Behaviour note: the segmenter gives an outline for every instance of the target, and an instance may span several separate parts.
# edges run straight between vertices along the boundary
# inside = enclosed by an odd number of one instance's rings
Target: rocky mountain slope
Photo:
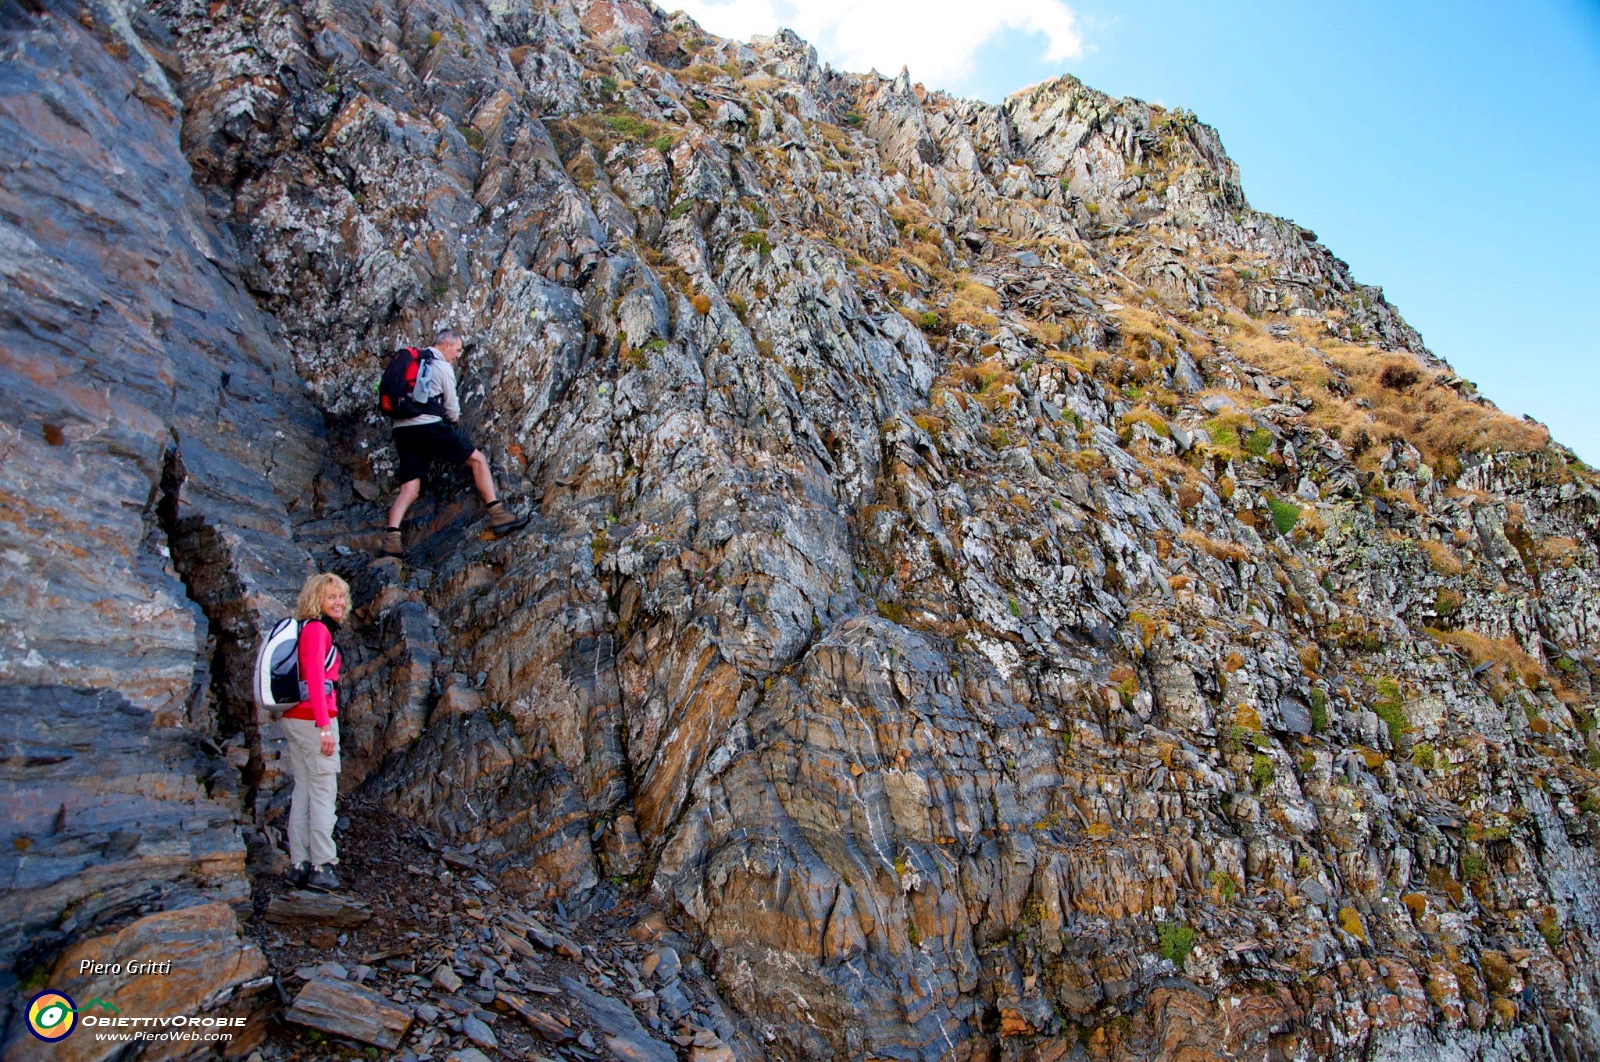
[[[344,784],[473,854],[499,902],[593,913],[652,903],[698,953],[742,1059],[1577,1058],[1600,1057],[1600,742],[1596,738],[1597,477],[1536,425],[1501,414],[1306,230],[1251,209],[1217,135],[1188,112],[1107,97],[1065,76],[990,106],[926,91],[908,78],[834,72],[789,33],[741,45],[631,0],[16,2],[0,13],[0,357],[4,357],[0,634],[6,838],[3,955],[19,999],[75,949],[183,929],[219,966],[197,982],[211,1005],[261,1009],[263,953],[235,924],[275,866],[287,793],[275,725],[248,702],[248,654],[313,566],[346,574],[358,605],[347,633]],[[371,398],[384,352],[448,324],[467,334],[465,421],[534,527],[506,541],[481,541],[476,503],[458,474],[428,482],[401,562],[371,556],[395,460]]]

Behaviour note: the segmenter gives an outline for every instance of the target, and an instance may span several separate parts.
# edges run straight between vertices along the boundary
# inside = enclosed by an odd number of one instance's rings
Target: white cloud
[[[1072,9],[1059,0],[768,0],[667,0],[665,6],[676,4],[708,30],[721,36],[744,40],[788,27],[817,47],[822,58],[842,70],[864,72],[872,68],[891,75],[908,66],[914,79],[935,87],[956,88],[973,76],[976,52],[1003,31],[1018,30],[1043,37],[1043,59],[1059,63],[1081,57],[1084,47]]]

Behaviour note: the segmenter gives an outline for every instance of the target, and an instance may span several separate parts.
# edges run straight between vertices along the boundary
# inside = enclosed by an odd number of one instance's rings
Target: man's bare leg
[[[480,451],[475,449],[466,461],[473,478],[475,486],[486,506],[493,505],[498,498],[486,456]],[[396,526],[392,520],[390,526]]]
[[[466,462],[472,474],[476,488],[489,510],[489,528],[498,537],[527,525],[531,517],[515,514],[498,501],[487,458],[481,451],[474,450]]]
[[[400,487],[395,498],[390,507],[388,515],[388,528],[399,529],[407,511],[420,494],[421,478],[405,482]]]

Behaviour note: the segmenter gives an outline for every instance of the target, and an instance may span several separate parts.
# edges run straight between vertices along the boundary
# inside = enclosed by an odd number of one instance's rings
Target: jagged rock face
[[[642,886],[689,923],[743,1028],[746,1057],[1062,1058],[1591,1057],[1599,1052],[1594,651],[1599,497],[1593,475],[1533,428],[1494,412],[1306,230],[1250,210],[1217,134],[1186,113],[1103,96],[1067,77],[987,107],[894,79],[831,72],[792,34],[741,46],[632,3],[215,5],[163,0],[95,36],[59,11],[17,15],[7,48],[95,47],[90,74],[35,72],[9,101],[70,89],[138,112],[157,153],[177,123],[196,184],[144,182],[198,227],[200,194],[239,245],[237,273],[261,306],[228,295],[241,339],[214,350],[264,366],[290,353],[329,432],[290,387],[259,416],[215,415],[214,367],[170,374],[205,393],[142,407],[276,487],[257,522],[219,513],[195,525],[224,543],[235,526],[347,573],[356,589],[346,688],[347,779],[447,835],[479,844],[505,890],[573,901]],[[449,479],[416,509],[410,566],[366,557],[394,461],[370,398],[384,352],[448,323],[473,340],[462,369],[468,424],[509,490],[539,510],[529,532],[494,543],[466,534],[473,506]],[[215,624],[247,614],[249,563],[220,567],[181,523],[157,519],[163,432],[153,427],[115,496],[78,503],[176,551],[177,572]],[[250,726],[258,814],[271,816],[270,727]],[[90,267],[54,249],[13,258],[11,277]],[[31,407],[17,409],[31,462],[55,457]],[[121,161],[83,155],[78,179],[105,194]],[[92,348],[81,338],[36,356],[62,377]],[[228,277],[234,255],[220,233],[198,274]],[[167,672],[178,676],[195,618],[174,623]],[[74,686],[120,685],[86,662],[55,677]],[[163,288],[134,271],[115,274],[144,301]],[[53,305],[13,280],[7,306]],[[10,531],[27,564],[51,541]],[[294,462],[262,456],[280,430]],[[132,561],[116,585],[145,586]]]
[[[7,10],[0,21],[0,147],[6,155],[0,205],[0,357],[4,460],[0,462],[0,727],[4,857],[0,857],[0,954],[8,989],[0,1018],[11,1025],[6,1057],[28,1057],[41,1045],[12,1021],[15,983],[67,954],[162,951],[222,957],[240,949],[232,905],[248,906],[247,848],[239,831],[245,730],[268,753],[272,743],[250,714],[247,663],[260,623],[281,613],[311,561],[292,536],[293,509],[311,505],[322,458],[321,419],[265,316],[238,282],[235,253],[190,180],[177,136],[180,104],[118,10],[72,6],[66,11]],[[194,1007],[261,973],[259,953],[226,969],[191,961],[191,975],[140,988],[124,1002]],[[208,738],[233,738],[232,764]],[[206,917],[170,916],[162,908],[207,912]],[[56,985],[73,972],[61,958]]]
[[[253,634],[251,594],[282,594],[306,574],[304,554],[292,543],[289,506],[308,506],[321,460],[320,422],[267,319],[240,286],[230,243],[205,210],[200,191],[187,181],[176,135],[177,100],[131,34],[119,35],[116,12],[84,9],[83,24],[62,29],[22,15],[8,21],[0,141],[7,157],[2,249],[7,312],[0,326],[7,382],[0,397],[6,434],[3,622],[9,634],[0,666],[4,682],[91,684],[116,688],[166,721],[207,717],[193,702],[210,683],[202,647],[208,634],[229,646]],[[173,566],[209,567],[193,595],[215,603],[211,630],[174,576]]]

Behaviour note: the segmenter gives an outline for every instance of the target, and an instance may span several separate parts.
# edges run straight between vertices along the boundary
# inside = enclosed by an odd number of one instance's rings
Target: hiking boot
[[[305,883],[305,887],[312,890],[324,892],[331,892],[338,891],[342,886],[331,864],[325,864],[312,867]]]
[[[496,501],[489,507],[489,530],[498,537],[505,535],[525,527],[530,521],[531,517],[527,515],[519,516],[500,502]]]
[[[290,868],[285,878],[293,888],[304,888],[312,871],[311,864],[307,862],[302,862]]]
[[[387,529],[382,536],[380,551],[384,556],[399,557],[404,557],[404,550],[401,533],[398,529]]]

